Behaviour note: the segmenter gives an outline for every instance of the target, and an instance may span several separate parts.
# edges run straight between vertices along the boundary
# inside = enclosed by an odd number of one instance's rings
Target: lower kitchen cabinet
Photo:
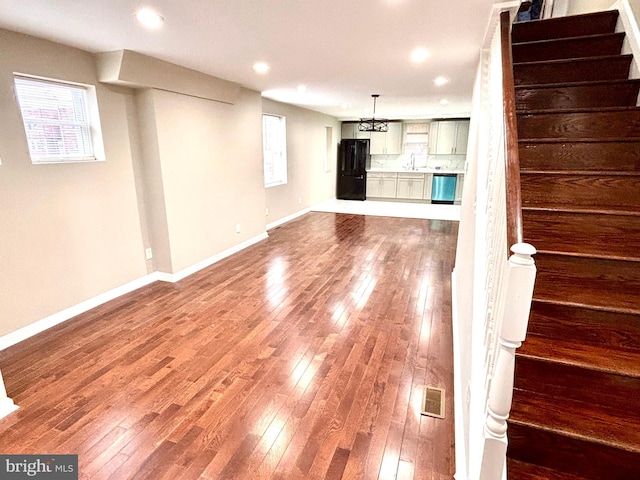
[[[367,174],[366,191],[366,197],[383,198],[396,198],[397,184],[397,173],[387,173],[376,172]]]
[[[407,200],[420,200],[430,204],[432,199],[433,177],[434,173],[425,173],[403,172],[398,173],[384,172],[367,172],[366,195],[369,198],[383,198]],[[464,174],[457,174],[455,194],[455,203],[461,203],[464,177]]]
[[[423,195],[425,182],[425,178],[424,174],[399,173],[397,176],[397,198],[402,199],[410,199],[419,200],[423,199]]]
[[[432,192],[433,174],[428,173],[430,174],[425,174],[425,180],[423,194],[423,199],[428,201],[431,202]]]

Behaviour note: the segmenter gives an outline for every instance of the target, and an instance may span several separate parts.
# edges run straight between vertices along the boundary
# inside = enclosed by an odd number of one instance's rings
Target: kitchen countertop
[[[451,174],[465,174],[465,170],[453,169],[446,169],[424,168],[419,168],[415,170],[412,170],[400,168],[372,168],[367,170],[367,172],[372,173],[428,173]]]

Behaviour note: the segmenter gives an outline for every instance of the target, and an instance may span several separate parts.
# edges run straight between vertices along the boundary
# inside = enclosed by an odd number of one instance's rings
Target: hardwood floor
[[[456,249],[457,222],[326,213],[310,213],[269,232],[270,238],[175,284],[159,282],[97,308],[0,353],[0,362],[9,394],[21,408],[0,422],[0,453],[78,453],[81,479],[329,479],[382,478],[443,480],[452,478],[454,466],[453,380],[450,278]],[[440,419],[420,415],[424,385],[446,388],[446,418]]]

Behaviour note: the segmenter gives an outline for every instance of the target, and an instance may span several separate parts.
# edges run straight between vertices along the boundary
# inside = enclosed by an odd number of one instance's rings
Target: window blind
[[[91,139],[91,131],[88,111],[86,89],[78,85],[58,83],[50,81],[16,76],[15,81],[16,92],[21,111],[30,154],[33,162],[49,162],[93,160],[94,156]]]

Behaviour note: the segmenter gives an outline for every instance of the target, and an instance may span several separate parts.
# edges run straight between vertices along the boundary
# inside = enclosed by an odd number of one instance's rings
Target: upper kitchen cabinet
[[[371,132],[370,154],[397,155],[402,154],[402,122],[388,122],[388,132]]]
[[[355,122],[343,122],[341,126],[341,139],[371,139],[371,136],[370,132],[362,132],[358,130],[359,123]]]
[[[437,121],[431,122],[429,138],[429,154],[450,155],[466,155],[469,130],[469,120],[446,120],[444,121]]]

